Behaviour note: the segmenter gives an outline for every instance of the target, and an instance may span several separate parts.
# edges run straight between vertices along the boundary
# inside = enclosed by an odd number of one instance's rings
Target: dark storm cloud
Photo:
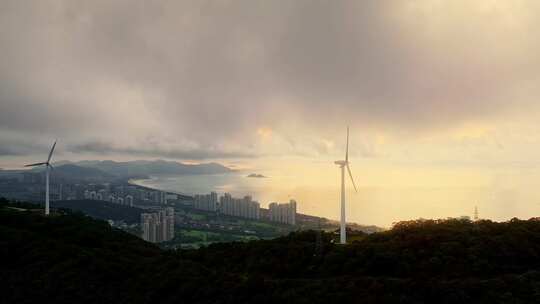
[[[29,155],[36,152],[35,151],[35,150],[25,147],[17,146],[15,147],[11,147],[2,145],[1,147],[0,145],[0,156],[14,156]]]
[[[67,151],[75,153],[93,153],[103,155],[112,154],[116,154],[139,157],[157,157],[179,159],[201,160],[206,159],[217,159],[240,158],[253,158],[257,156],[251,153],[236,151],[226,151],[214,147],[210,147],[193,149],[164,148],[160,147],[149,147],[145,148],[127,147],[120,147],[113,145],[115,144],[100,142],[89,142],[87,143],[68,147]]]
[[[26,140],[16,139],[8,136],[4,137],[0,133],[0,138],[2,138],[2,142],[0,144],[0,156],[23,156],[32,155],[41,152],[45,155],[50,147],[46,145],[39,142],[34,142]]]
[[[515,30],[526,43],[522,49],[498,51],[503,42],[489,38],[490,31],[500,39],[516,36],[512,31],[499,33],[490,15],[476,14],[473,8],[460,10],[457,4],[448,5],[447,15],[458,14],[457,23],[444,27],[445,14],[433,28],[428,21],[433,12],[401,8],[416,2],[348,1],[16,1],[4,0],[0,12],[0,103],[0,128],[30,138],[45,135],[61,137],[73,152],[106,152],[107,148],[130,154],[185,158],[244,157],[252,153],[231,153],[231,147],[222,148],[225,143],[249,147],[254,140],[253,131],[259,126],[288,126],[290,122],[311,128],[315,134],[331,126],[340,129],[345,122],[365,127],[421,130],[450,125],[479,117],[489,117],[518,102],[513,92],[538,75],[538,60],[531,60],[538,51],[538,39],[531,36],[537,24],[529,24],[527,31]],[[187,142],[186,148],[117,150],[116,147],[133,147],[138,139],[147,137],[180,145]],[[86,144],[89,138],[99,138],[104,142],[114,142],[114,147]],[[533,85],[528,95],[538,94]]]

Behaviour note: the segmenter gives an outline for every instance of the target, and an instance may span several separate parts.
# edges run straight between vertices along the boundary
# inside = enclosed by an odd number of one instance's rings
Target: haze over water
[[[362,176],[362,173],[371,171],[353,163],[352,170],[359,188],[358,193],[354,193],[352,186],[347,180],[347,207],[348,221],[364,224],[372,224],[389,228],[393,222],[422,218],[440,218],[466,216],[473,217],[474,206],[478,206],[480,217],[500,221],[508,220],[515,217],[528,219],[535,214],[540,214],[540,201],[533,188],[520,187],[508,180],[513,176],[500,174],[480,180],[469,186],[460,185],[461,181],[476,174],[465,170],[461,172],[445,169],[424,174],[438,177],[428,182],[418,181],[419,176],[404,184],[398,185],[391,179],[396,179],[398,174],[379,174],[379,181],[372,177],[377,174]],[[138,180],[138,184],[154,188],[187,194],[207,193],[213,191],[220,193],[228,192],[236,196],[252,195],[264,208],[272,201],[285,202],[292,198],[298,201],[299,212],[327,217],[333,219],[339,219],[339,168],[331,163],[316,162],[292,163],[291,169],[254,170],[268,178],[251,178],[245,177],[253,171],[243,171],[229,174],[209,175],[193,175],[155,176],[148,180]],[[416,174],[413,169],[410,173],[411,177]]]

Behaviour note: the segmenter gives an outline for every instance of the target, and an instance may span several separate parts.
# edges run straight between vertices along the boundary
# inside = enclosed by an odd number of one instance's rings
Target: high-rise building
[[[225,193],[220,199],[220,203],[219,210],[222,214],[253,219],[260,219],[260,204],[257,202],[252,200],[252,196],[246,196],[241,199],[237,198],[233,198],[229,193]],[[217,201],[217,196],[215,200]]]
[[[195,195],[194,198],[194,205],[195,209],[203,210],[208,211],[216,211],[218,206],[218,198],[217,193],[213,192],[209,193],[211,194],[201,195]]]
[[[296,225],[296,218],[297,208],[297,204],[296,200],[291,199],[289,202],[288,216],[289,222],[292,225]]]
[[[171,241],[174,237],[174,209],[170,207],[159,211],[155,213],[145,213],[141,214],[141,227],[142,233],[141,237],[145,240],[150,242],[157,243],[165,241]]]
[[[158,236],[157,234],[159,221],[158,214],[156,213],[142,213],[141,216],[141,222],[142,238],[147,241],[150,242],[154,243],[158,242]]]
[[[133,196],[129,195],[127,195],[124,199],[124,204],[127,206],[133,207]]]
[[[274,202],[269,205],[269,220],[271,221],[278,222],[286,224],[295,225],[296,223],[296,206],[297,204],[295,200],[290,200],[290,202],[281,204]]]
[[[137,189],[131,194],[134,198],[134,199],[142,201],[147,199],[146,194],[147,192],[143,189]]]
[[[170,207],[166,207],[164,211],[165,213],[166,223],[164,224],[166,232],[165,231],[164,239],[167,241],[172,240],[174,237],[174,208]]]
[[[166,192],[160,191],[159,192],[159,203],[163,205],[165,205],[167,202],[166,196]]]
[[[219,208],[220,212],[224,214],[230,214],[232,211],[231,206],[232,208],[232,198],[230,194],[229,193],[225,193],[224,195],[220,197],[219,202],[220,200]]]
[[[97,193],[97,199],[100,200],[107,200],[108,196],[109,196],[109,192],[105,189],[100,189]]]
[[[152,191],[149,196],[148,198],[153,202],[158,203],[160,202],[160,191]]]
[[[147,213],[142,213],[141,216],[141,223],[142,239],[149,242],[155,242],[155,239],[153,239],[153,235],[151,233],[151,225],[153,225],[151,214]]]

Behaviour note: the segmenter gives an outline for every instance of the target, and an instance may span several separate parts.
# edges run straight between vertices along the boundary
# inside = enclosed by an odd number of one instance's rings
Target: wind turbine
[[[347,136],[346,151],[345,160],[341,160],[335,161],[336,165],[340,166],[341,172],[341,208],[340,231],[340,244],[346,244],[346,223],[345,200],[345,169],[346,167],[352,182],[356,193],[357,190],[352,174],[351,170],[349,166],[348,156],[349,134],[349,127],[347,127]]]
[[[55,149],[56,141],[55,141],[51,149],[46,162],[36,163],[27,165],[24,167],[33,167],[38,166],[45,165],[46,177],[46,190],[45,209],[45,215],[49,215],[49,179],[50,169],[53,168],[50,162],[54,149]]]

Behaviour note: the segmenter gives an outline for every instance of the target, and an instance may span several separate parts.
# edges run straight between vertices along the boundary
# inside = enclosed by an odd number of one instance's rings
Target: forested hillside
[[[402,222],[389,231],[361,236],[358,241],[345,247],[331,243],[332,234],[323,234],[317,243],[317,232],[311,231],[291,234],[274,240],[219,244],[196,250],[164,251],[131,235],[112,228],[104,222],[78,214],[68,214],[45,217],[36,212],[22,211],[29,205],[15,205],[4,202],[0,208],[0,257],[2,268],[0,282],[4,287],[1,303],[286,303],[537,303],[540,292],[540,222],[535,220],[496,223],[488,221],[473,222],[456,220],[442,221]]]
[[[129,224],[138,223],[140,222],[140,217],[144,210],[139,208],[122,205],[98,200],[68,200],[64,201],[55,201],[53,205],[57,208],[64,208],[79,211],[92,217],[98,219],[106,220],[109,219],[117,221],[122,220]]]

